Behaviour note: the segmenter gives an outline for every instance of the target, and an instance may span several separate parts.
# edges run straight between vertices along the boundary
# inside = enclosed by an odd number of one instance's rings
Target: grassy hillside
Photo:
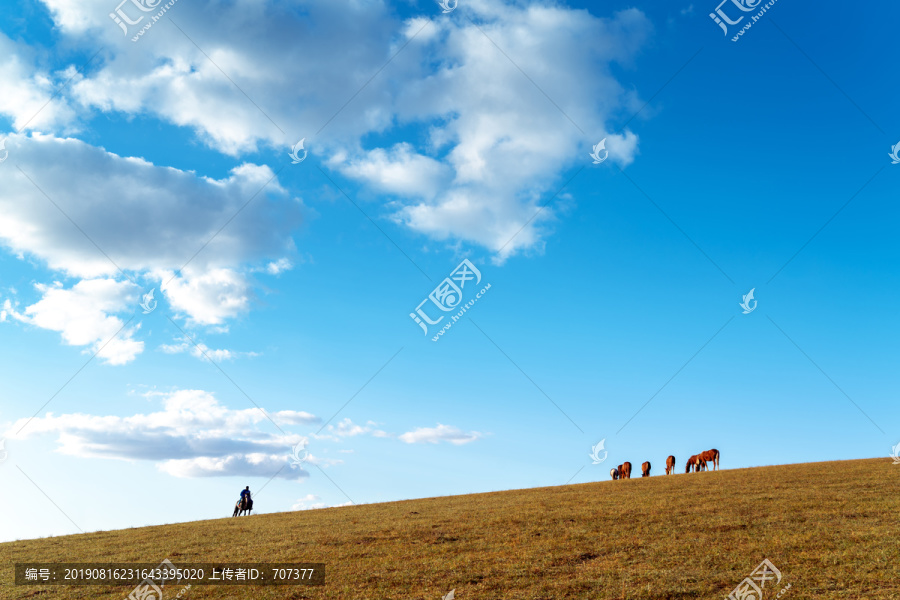
[[[76,562],[157,562],[166,557],[176,563],[228,561],[327,562],[325,587],[193,586],[182,598],[440,599],[455,587],[456,599],[612,599],[723,598],[766,557],[784,574],[779,586],[766,586],[766,600],[790,583],[781,599],[900,599],[900,468],[887,458],[780,466],[583,484],[224,519],[0,544],[0,598],[125,598],[132,587],[14,587],[12,563],[33,561]],[[242,557],[231,550],[240,545],[246,550]],[[178,587],[165,596],[174,599]]]

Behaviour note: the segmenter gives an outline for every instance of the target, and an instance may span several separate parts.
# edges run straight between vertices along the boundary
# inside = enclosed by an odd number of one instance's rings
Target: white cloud
[[[177,277],[172,273],[165,273],[162,277],[163,282],[160,289],[165,293],[172,307],[187,314],[192,322],[202,325],[218,325],[247,311],[251,298],[250,285],[243,274],[231,269],[219,268],[189,278]]]
[[[422,56],[441,62],[437,72],[407,83],[397,100],[399,118],[431,125],[431,144],[419,152],[442,152],[453,173],[452,182],[433,198],[399,190],[408,200],[395,212],[395,220],[416,231],[441,240],[461,239],[479,244],[497,253],[498,262],[525,249],[540,249],[546,228],[555,216],[553,205],[539,212],[539,208],[559,184],[562,171],[588,159],[589,144],[606,137],[611,160],[625,166],[632,161],[637,150],[637,135],[630,131],[615,135],[607,130],[607,121],[620,118],[635,106],[635,98],[610,73],[609,64],[614,61],[628,63],[651,28],[645,16],[635,9],[623,11],[608,19],[595,18],[582,11],[534,4],[523,8],[489,2],[477,9],[488,21],[479,25],[489,38],[467,21],[441,21],[442,35],[431,38],[430,43],[413,43]],[[374,173],[352,168],[352,158],[343,173],[382,187],[381,172],[389,172],[393,180],[413,177],[424,157],[407,150],[390,163],[379,148],[368,152]],[[540,89],[521,74],[522,68]],[[516,65],[493,45],[497,44]]]
[[[33,325],[62,332],[66,343],[77,345],[93,344],[97,337],[84,336],[85,327],[99,337],[107,333],[116,321],[108,314],[138,306],[123,292],[133,285],[102,278],[121,275],[120,269],[157,282],[172,308],[194,325],[218,326],[250,309],[254,286],[248,274],[272,257],[278,270],[287,269],[290,262],[284,255],[294,249],[290,232],[300,222],[299,204],[289,200],[269,167],[245,164],[233,169],[227,178],[216,180],[172,168],[159,167],[138,158],[124,158],[76,140],[39,135],[12,135],[6,144],[21,170],[8,170],[0,196],[0,243],[21,257],[34,257],[68,276],[106,282],[101,290],[98,283],[74,286],[70,292],[42,289],[46,299],[25,313]],[[141,342],[129,342],[131,329],[111,343],[103,354],[125,362],[141,351]],[[111,286],[118,290],[115,300],[109,299],[102,308],[84,295],[104,293]],[[74,324],[72,311],[89,313]]]
[[[312,494],[307,494],[307,495],[297,500],[295,504],[291,506],[291,510],[307,510],[312,509],[325,508],[326,504],[322,502],[319,496]]]
[[[326,439],[334,441],[338,441],[343,438],[372,433],[373,437],[386,437],[390,436],[386,432],[375,429],[376,423],[369,420],[365,426],[354,424],[349,418],[345,418],[336,425],[328,425],[326,428],[327,433],[313,434],[313,437],[320,439]]]
[[[198,289],[220,280],[228,287],[238,286],[233,277],[215,272],[276,255],[283,255],[289,247],[288,231],[299,223],[299,214],[267,166],[245,164],[235,168],[228,177],[220,180],[200,177],[191,172],[156,166],[140,158],[125,158],[74,139],[62,139],[39,135],[11,135],[6,146],[25,175],[14,169],[4,175],[4,186],[0,194],[0,241],[17,254],[32,255],[46,262],[50,268],[81,278],[115,275],[120,270],[156,273],[159,280],[191,261],[181,277],[188,280],[199,279]],[[259,192],[253,203],[246,203]],[[240,218],[231,220],[240,210]]]
[[[31,420],[21,419],[10,427],[3,437],[22,439],[39,435],[56,434],[60,452],[72,456],[154,461],[162,471],[178,477],[203,477],[235,475],[269,477],[288,464],[292,446],[309,441],[302,435],[264,432],[273,426],[258,408],[234,410],[221,405],[211,393],[201,390],[179,390],[174,392],[146,394],[151,398],[161,398],[163,409],[156,412],[126,416],[98,416],[78,413],[55,416],[51,413]],[[275,422],[283,424],[312,424],[320,420],[310,413],[287,410],[269,413]],[[309,476],[305,471],[285,468],[277,476],[288,479]]]
[[[121,282],[110,279],[93,279],[80,281],[71,288],[65,290],[60,283],[49,285],[36,284],[35,288],[43,295],[41,300],[27,307],[21,313],[14,310],[9,300],[5,301],[0,321],[5,321],[8,314],[20,322],[61,333],[64,344],[75,346],[88,346],[86,353],[97,353],[98,358],[111,365],[120,365],[130,362],[143,351],[144,343],[132,338],[139,326],[125,327],[125,322],[111,314],[124,311],[134,312],[138,301],[137,287],[129,282]]]
[[[439,424],[435,428],[418,428],[412,431],[400,435],[399,439],[409,444],[420,443],[429,443],[436,444],[443,441],[456,445],[461,445],[474,441],[484,436],[480,433],[474,431],[466,433],[453,426]]]
[[[289,479],[308,477],[308,473],[302,470],[298,473],[288,471],[285,467],[285,454],[273,454],[251,453],[240,455],[233,455],[222,457],[201,457],[186,459],[173,459],[162,462],[157,466],[160,470],[176,477],[183,478],[217,477],[232,476],[256,476],[277,475]]]
[[[98,69],[74,81],[66,97],[81,110],[100,110],[152,116],[195,131],[202,141],[224,153],[239,156],[269,145],[284,149],[306,135],[309,150],[341,172],[391,196],[384,211],[404,227],[434,239],[475,243],[495,252],[499,261],[519,252],[541,248],[555,215],[552,204],[529,222],[574,166],[587,163],[590,146],[606,136],[611,160],[624,167],[634,159],[639,141],[635,132],[612,133],[642,105],[636,93],[621,84],[613,73],[613,63],[629,69],[653,28],[642,12],[632,7],[604,18],[560,5],[487,0],[467,6],[472,19],[448,19],[434,13],[399,23],[390,7],[378,2],[333,3],[327,0],[310,0],[300,10],[281,3],[178,3],[171,10],[203,53],[173,27],[155,27],[135,45],[109,20],[106,0],[45,0],[62,32],[75,39],[104,43],[110,56]],[[425,140],[380,144],[367,141],[414,126],[429,133]],[[387,72],[369,80],[397,52]],[[334,111],[353,96],[353,100],[338,116]],[[321,136],[310,135],[328,123]]]
[[[186,337],[181,337],[176,339],[174,344],[164,344],[160,346],[160,350],[169,354],[178,354],[188,352],[194,357],[203,360],[209,359],[214,362],[221,362],[225,360],[232,360],[241,357],[256,357],[260,355],[255,352],[243,352],[225,349],[213,349],[209,347],[204,343],[200,342],[195,343]]]
[[[351,501],[335,505],[329,505],[326,503],[321,501],[321,497],[314,494],[307,494],[307,495],[297,500],[292,506],[291,510],[308,510],[333,507],[349,506],[353,504]]]
[[[388,150],[377,148],[356,159],[350,160],[343,165],[338,157],[330,163],[338,167],[348,176],[365,180],[379,190],[390,193],[427,199],[433,199],[442,187],[449,183],[452,178],[452,169],[447,165],[432,158],[415,153],[412,146],[407,143],[401,143]]]
[[[294,265],[288,258],[284,257],[272,262],[271,262],[266,266],[265,270],[268,274],[277,275],[292,269]]]
[[[16,43],[0,32],[0,88],[3,92],[0,96],[0,114],[6,115],[11,119],[13,128],[19,130],[27,125],[31,129],[43,130],[57,128],[66,128],[74,120],[75,112],[64,98],[55,95],[56,88],[61,85],[71,76],[71,72],[52,73],[39,66],[37,52],[23,43]]]

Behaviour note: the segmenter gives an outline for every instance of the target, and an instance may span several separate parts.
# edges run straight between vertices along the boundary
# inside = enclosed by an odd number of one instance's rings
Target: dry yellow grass
[[[453,588],[457,599],[636,599],[723,598],[766,557],[783,572],[782,584],[765,588],[767,600],[789,583],[791,587],[781,599],[900,599],[900,469],[887,458],[756,468],[500,492],[225,519],[0,544],[0,598],[124,598],[132,587],[14,587],[13,562],[158,562],[166,556],[174,562],[326,562],[327,584],[321,587],[193,586],[182,598],[428,599],[439,600]],[[243,556],[235,556],[235,547],[244,548]],[[174,598],[176,587],[165,598]]]

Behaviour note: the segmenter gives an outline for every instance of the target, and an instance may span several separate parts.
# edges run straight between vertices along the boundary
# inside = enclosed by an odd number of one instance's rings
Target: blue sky
[[[435,2],[177,2],[135,42],[131,39],[154,12],[106,1],[34,0],[10,6],[0,29],[0,128],[7,154],[0,166],[0,477],[18,519],[0,523],[0,541],[227,516],[240,488],[251,486],[260,513],[603,480],[617,463],[650,461],[657,476],[672,453],[682,468],[689,454],[718,447],[724,468],[886,456],[900,440],[897,388],[897,166],[888,155],[900,138],[889,42],[900,8],[883,6],[877,20],[830,1],[811,7],[777,1],[735,42],[730,39],[758,11],[720,5],[731,20],[746,16],[725,35],[709,16],[717,4],[466,2],[445,14]],[[466,259],[481,273],[459,290],[469,309],[436,341],[431,340],[451,317],[427,298]],[[410,316],[424,299],[425,315],[446,317],[425,334]],[[118,8],[133,21],[127,36],[108,15]],[[307,158],[295,165],[288,154],[302,137]],[[603,439],[608,458],[592,465],[591,448]],[[738,304],[752,288],[757,308],[745,315]],[[152,289],[155,309],[146,314],[139,304]],[[588,156],[601,139],[600,164]]]

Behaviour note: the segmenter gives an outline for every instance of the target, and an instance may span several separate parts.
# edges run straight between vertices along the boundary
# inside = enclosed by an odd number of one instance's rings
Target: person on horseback
[[[234,510],[233,516],[239,516],[245,511],[250,512],[253,507],[253,503],[250,491],[247,485],[244,490],[241,491],[239,500],[236,502]]]

